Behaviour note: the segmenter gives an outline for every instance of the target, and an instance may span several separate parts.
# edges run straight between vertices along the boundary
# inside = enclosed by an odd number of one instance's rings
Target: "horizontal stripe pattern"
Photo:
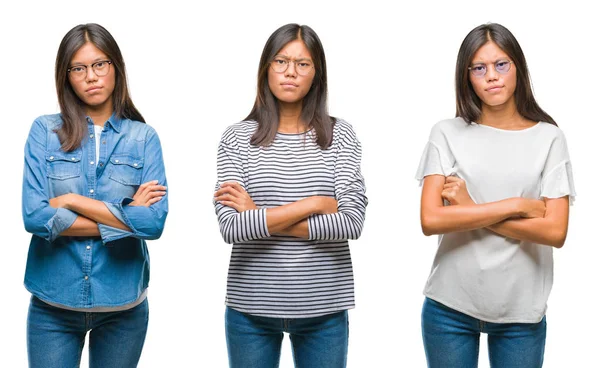
[[[269,147],[251,146],[250,139],[256,128],[256,122],[246,121],[230,126],[224,133],[219,146],[217,162],[218,176],[217,189],[223,182],[235,181],[241,184],[249,194],[259,209],[239,213],[234,209],[215,202],[215,209],[223,239],[233,245],[228,274],[226,305],[239,311],[255,315],[280,318],[314,317],[354,307],[354,282],[348,239],[357,239],[362,231],[367,203],[364,180],[360,172],[361,146],[351,126],[341,119],[335,123],[332,145],[324,151],[315,143],[313,130],[303,134],[278,134]],[[330,196],[338,199],[338,212],[330,215],[313,215],[308,218],[309,239],[270,235],[266,224],[266,208],[284,205],[311,196]]]

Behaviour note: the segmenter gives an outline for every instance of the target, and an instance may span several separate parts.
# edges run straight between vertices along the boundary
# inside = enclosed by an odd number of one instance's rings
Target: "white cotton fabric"
[[[95,135],[94,133],[96,146],[95,149],[96,155],[96,159],[95,161],[97,166],[99,160],[100,152],[100,139],[103,128],[103,126],[94,125],[94,127]]]
[[[421,182],[425,176],[437,174],[446,176],[455,175],[465,180],[470,195],[476,203],[487,203],[513,197],[541,199],[568,196],[572,204],[575,194],[571,165],[565,138],[561,130],[552,124],[542,122],[523,130],[503,130],[474,123],[469,124],[459,117],[439,122],[433,127],[416,175]],[[424,292],[426,296],[458,311],[484,321],[499,323],[538,323],[546,313],[548,297],[553,284],[553,264],[552,247],[504,237],[486,229],[470,230],[439,235],[439,246]]]

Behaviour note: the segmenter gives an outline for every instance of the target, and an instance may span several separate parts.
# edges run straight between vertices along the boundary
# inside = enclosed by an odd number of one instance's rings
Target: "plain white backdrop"
[[[422,236],[418,217],[420,189],[414,175],[432,124],[454,115],[454,67],[459,44],[472,28],[486,22],[500,22],[514,33],[526,54],[538,103],[553,116],[566,135],[573,164],[578,197],[572,209],[568,239],[564,248],[555,252],[555,283],[549,302],[545,367],[589,367],[597,363],[597,305],[599,244],[595,228],[599,218],[595,205],[600,132],[598,76],[599,36],[596,13],[585,2],[569,1],[556,6],[544,1],[513,1],[487,2],[467,1],[402,3],[370,0],[365,2],[273,1],[190,3],[173,0],[159,3],[105,0],[101,1],[4,2],[0,7],[0,75],[2,190],[0,257],[0,367],[27,367],[25,327],[29,296],[22,284],[30,235],[25,232],[21,217],[21,186],[24,143],[33,120],[40,115],[58,112],[54,83],[54,63],[58,46],[65,33],[79,23],[95,22],[104,25],[117,40],[127,64],[131,96],[148,123],[157,130],[162,141],[170,194],[170,212],[162,239],[148,243],[151,256],[150,325],[139,367],[227,367],[224,327],[224,299],[230,247],[221,240],[211,200],[216,177],[216,149],[223,129],[247,116],[254,102],[257,66],[264,43],[277,27],[292,22],[310,25],[318,34],[325,48],[329,77],[329,112],[352,123],[363,145],[363,168],[370,203],[362,238],[351,243],[355,275],[357,308],[350,312],[349,367],[426,367],[419,328],[423,289],[436,249],[436,238]],[[288,337],[284,339],[281,367],[292,367]],[[488,367],[485,337],[481,339],[481,367]],[[85,352],[82,366],[88,366]]]

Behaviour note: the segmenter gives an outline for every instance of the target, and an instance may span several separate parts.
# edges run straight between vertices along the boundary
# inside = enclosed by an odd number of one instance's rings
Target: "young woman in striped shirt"
[[[234,244],[229,268],[226,302],[226,332],[230,367],[278,367],[283,331],[290,334],[294,359],[297,367],[345,367],[348,341],[348,323],[347,310],[354,307],[353,277],[348,239],[358,239],[362,230],[367,202],[364,182],[360,171],[361,145],[349,123],[329,116],[327,109],[327,78],[324,52],[317,34],[307,26],[288,24],[275,31],[267,41],[259,65],[257,95],[253,109],[245,120],[229,127],[223,134],[218,151],[218,181],[215,194],[215,208],[224,241]]]

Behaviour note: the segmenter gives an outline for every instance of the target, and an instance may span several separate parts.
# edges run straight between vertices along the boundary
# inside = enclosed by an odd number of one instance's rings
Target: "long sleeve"
[[[22,194],[22,214],[26,231],[44,239],[49,242],[53,242],[62,232],[70,227],[78,216],[75,212],[62,208],[55,209],[49,205],[49,193],[46,160],[46,151],[47,129],[43,122],[36,120],[32,126],[25,147],[25,153]]]
[[[368,200],[365,194],[366,188],[360,169],[362,148],[354,132],[348,123],[337,121],[336,126],[339,130],[338,135],[333,139],[338,151],[335,165],[334,182],[335,196],[338,203],[338,213],[323,215],[313,215],[308,218],[309,240],[336,240],[355,239],[359,238],[362,232]]]
[[[158,239],[161,235],[163,230],[168,212],[168,192],[157,202],[147,207],[143,206],[129,206],[133,198],[125,197],[114,203],[104,202],[108,208],[118,219],[129,227],[133,232],[129,232],[101,224],[99,224],[99,229],[104,242],[114,241],[129,236],[141,239],[150,240]],[[144,163],[141,184],[152,180],[158,180],[159,185],[167,186],[167,182],[160,141],[158,136],[154,130],[149,128],[144,150]]]
[[[267,226],[266,209],[249,210],[239,213],[233,208],[214,202],[215,210],[218,220],[221,233],[225,242],[230,244],[264,238],[270,236]],[[244,170],[242,158],[236,138],[235,132],[233,128],[229,128],[223,135],[219,145],[217,159],[217,168],[218,178],[215,190],[219,188],[222,183],[227,182],[238,182],[246,190],[246,184],[244,178]]]

